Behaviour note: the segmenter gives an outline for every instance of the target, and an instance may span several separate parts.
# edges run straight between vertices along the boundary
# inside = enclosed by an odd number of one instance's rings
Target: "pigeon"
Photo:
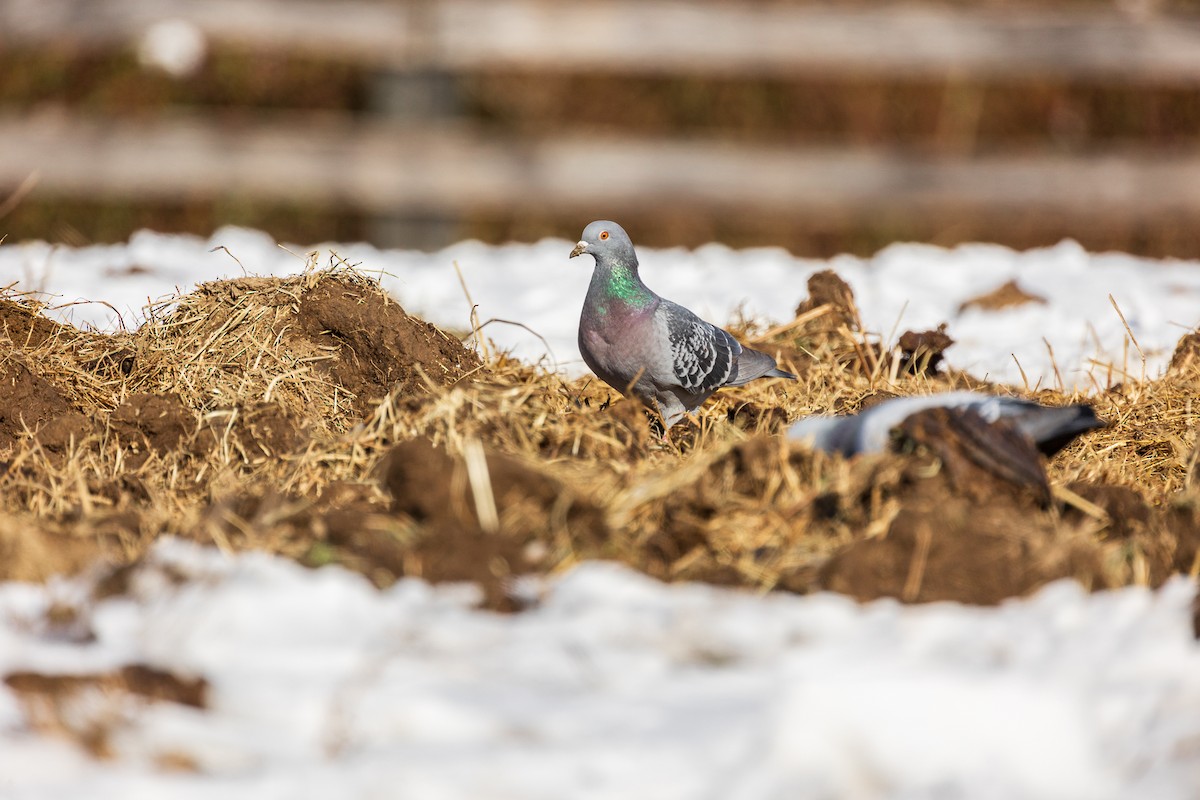
[[[693,312],[652,292],[639,278],[637,257],[628,234],[612,221],[596,221],[589,224],[569,257],[591,254],[596,262],[581,314],[578,335],[579,348],[584,361],[597,376],[620,393],[633,396],[661,416],[665,433],[688,413],[699,407],[715,390],[725,386],[739,386],[757,378],[771,377],[795,380],[797,376],[779,369],[771,355],[742,346],[731,334],[699,318]]]
[[[895,398],[881,402],[855,415],[835,416],[814,415],[800,419],[789,428],[788,438],[809,441],[814,449],[840,453],[847,457],[862,453],[879,453],[888,450],[892,431],[913,414],[930,408],[946,408],[973,412],[990,424],[1003,420],[1032,442],[1043,455],[1051,457],[1082,433],[1105,426],[1088,404],[1078,404],[1060,407],[1044,406],[1028,400],[969,391],[955,391],[922,396]]]

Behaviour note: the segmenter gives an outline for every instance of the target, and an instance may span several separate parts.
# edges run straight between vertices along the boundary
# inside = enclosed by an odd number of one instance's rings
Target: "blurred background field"
[[[75,245],[125,240],[138,228],[208,234],[223,224],[251,225],[287,242],[366,240],[382,246],[434,249],[469,236],[490,242],[572,236],[592,217],[621,219],[644,245],[780,245],[802,255],[868,254],[897,239],[949,244],[982,239],[1021,248],[1075,238],[1088,249],[1183,257],[1200,256],[1200,6],[1154,0],[889,4],[880,2],[583,2],[432,0],[230,0],[201,4],[162,0],[0,0],[0,231],[14,241],[38,238]]]

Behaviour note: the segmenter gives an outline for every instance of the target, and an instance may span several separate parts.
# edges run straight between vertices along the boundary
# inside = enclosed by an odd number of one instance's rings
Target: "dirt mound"
[[[901,375],[932,376],[938,374],[945,350],[955,343],[947,332],[948,326],[944,323],[932,330],[904,332],[894,346],[877,335],[864,331],[852,288],[831,269],[812,274],[808,281],[809,296],[795,308],[797,327],[783,325],[780,331],[786,331],[790,340],[781,350],[795,354],[824,350],[834,363],[876,379],[889,375],[895,378]],[[807,365],[810,359],[794,358],[795,362]]]
[[[1009,441],[1005,431],[990,430],[988,435],[1001,437],[994,452],[1013,463],[997,463],[993,455],[979,456],[988,443],[973,440],[973,434],[947,436],[946,421],[935,414],[911,420],[905,431],[922,442],[921,452],[910,456],[900,480],[888,488],[892,518],[873,535],[862,536],[839,548],[820,568],[815,585],[865,600],[891,596],[906,602],[953,601],[992,605],[1006,598],[1025,594],[1051,581],[1070,576],[1092,589],[1118,584],[1105,550],[1089,532],[1086,518],[1061,518],[1047,508],[1050,492],[1035,449],[1025,440]]]
[[[666,442],[656,434],[644,410],[589,378],[571,380],[497,355],[484,366],[452,338],[408,315],[368,279],[346,268],[286,278],[247,278],[209,283],[181,298],[153,307],[143,327],[111,336],[69,329],[38,317],[39,307],[17,297],[0,306],[0,578],[37,580],[97,563],[134,564],[161,535],[282,554],[314,567],[334,563],[360,571],[381,587],[403,576],[477,581],[493,609],[521,607],[520,575],[554,570],[583,557],[615,558],[657,577],[802,592],[825,588],[868,597],[991,603],[1068,575],[1091,587],[1160,583],[1173,574],[1200,570],[1200,455],[1193,404],[1196,374],[1188,336],[1162,381],[1126,381],[1090,399],[1110,425],[1083,437],[1046,462],[997,428],[937,411],[915,418],[897,435],[904,452],[850,459],[813,453],[782,435],[788,422],[811,411],[848,413],[885,398],[980,386],[955,371],[905,370],[902,348],[885,348],[880,334],[862,330],[850,289],[833,272],[815,276],[796,320],[742,333],[754,347],[782,355],[800,374],[799,383],[757,382],[720,391]],[[949,330],[914,336],[908,359],[931,365]],[[1031,398],[1060,406],[1086,399],[1045,390]]]
[[[239,548],[269,546],[315,567],[335,563],[358,570],[382,587],[408,575],[432,581],[473,581],[483,589],[486,608],[515,611],[522,603],[514,581],[523,574],[545,572],[573,559],[603,553],[609,534],[603,512],[572,485],[521,459],[484,449],[477,439],[469,442],[462,453],[453,454],[420,438],[390,447],[373,471],[374,481],[367,483],[336,482],[327,486],[315,499],[259,488],[238,492],[209,506],[197,531]]]
[[[127,444],[133,453],[144,458],[149,452],[168,453],[175,449],[193,433],[196,427],[195,415],[186,408],[176,393],[160,394],[138,393],[130,396],[110,415],[109,424],[111,430]]]
[[[521,574],[544,570],[574,557],[577,552],[598,553],[608,537],[607,525],[601,511],[556,477],[514,457],[487,451],[477,442],[469,443],[457,458],[421,439],[396,445],[380,463],[377,472],[381,484],[392,499],[390,511],[411,517],[422,529],[406,552],[397,561],[403,572],[433,580],[474,580],[483,587],[489,607],[510,608],[513,602],[508,581]],[[338,543],[355,546],[354,537]]]
[[[860,329],[861,325],[852,289],[834,270],[823,270],[810,276],[807,282],[808,297],[797,306],[794,314],[799,318],[807,316],[827,305],[829,310],[824,324],[834,328],[844,326],[854,330]]]
[[[1049,519],[1029,518],[1010,505],[980,505],[961,497],[941,496],[933,503],[903,507],[883,536],[861,539],[835,553],[821,568],[818,585],[865,601],[890,596],[909,602],[957,601],[978,604],[994,604],[1009,597],[1025,594],[1050,581],[1066,577],[1077,578],[1093,589],[1105,587],[1099,550],[1087,540],[1057,536]]]
[[[1046,304],[1046,298],[1025,291],[1015,280],[1011,280],[992,291],[967,300],[961,304],[958,309],[960,314],[973,307],[989,311],[1011,308],[1031,303]]]
[[[79,329],[53,321],[44,315],[46,306],[19,294],[0,296],[0,359],[7,361],[10,353],[17,360],[23,361],[39,382],[50,386],[72,408],[88,415],[113,409],[120,381],[132,368],[133,352],[129,345],[130,335],[125,333],[106,335]]]
[[[907,331],[902,334],[898,341],[902,359],[900,366],[901,371],[917,375],[937,372],[947,349],[954,344],[954,340],[946,333],[947,325],[944,323],[935,329],[921,332]]]
[[[0,431],[0,454],[10,447],[26,431],[33,431],[44,424],[73,410],[71,405],[57,388],[32,371],[27,361],[19,355],[12,354],[0,361]]]
[[[43,315],[44,305],[17,296],[8,298],[0,298],[0,335],[6,336],[16,347],[23,349],[32,349],[40,347],[48,340],[57,337],[71,337],[78,333],[75,328],[57,323]]]
[[[625,555],[658,577],[743,585],[766,585],[798,591],[824,589],[846,593],[863,600],[888,596],[912,602],[943,600],[988,604],[1031,591],[1051,580],[1070,576],[1096,588],[1118,582],[1091,527],[1074,519],[1062,520],[1046,506],[1050,496],[1036,451],[1019,453],[1037,465],[1032,486],[1023,472],[978,456],[979,441],[949,435],[962,432],[936,416],[916,423],[907,434],[922,444],[912,453],[846,459],[812,452],[777,437],[759,437],[734,446],[702,468],[672,476],[643,508],[648,517],[636,521],[649,533],[635,542],[636,555]]]
[[[20,296],[0,297],[0,516],[32,511],[43,530],[0,541],[8,556],[0,565],[0,577],[34,579],[83,566],[73,544],[82,544],[92,558],[123,560],[139,553],[156,535],[222,534],[210,521],[228,510],[225,498],[238,490],[266,507],[274,486],[290,483],[319,492],[330,479],[314,475],[306,461],[294,469],[287,458],[306,448],[322,453],[333,435],[362,423],[379,398],[419,397],[478,368],[478,358],[435,328],[404,313],[375,283],[347,268],[282,279],[245,279],[210,283],[179,299],[151,308],[149,320],[135,332],[103,335],[58,324],[41,315],[43,307]]]
[[[1200,332],[1193,332],[1184,335],[1179,341],[1173,353],[1168,369],[1173,373],[1184,373],[1193,372],[1200,368]]]
[[[343,431],[369,414],[377,403],[394,390],[404,395],[450,384],[480,366],[477,356],[437,328],[404,312],[376,283],[350,270],[333,270],[286,278],[244,278],[203,284],[184,298],[147,335],[149,345],[134,371],[135,383],[146,391],[178,393],[186,406],[200,412],[241,403],[275,402],[292,418],[310,418],[317,430]]]
[[[435,326],[409,315],[383,291],[364,292],[362,285],[326,280],[303,293],[297,311],[298,333],[319,350],[338,353],[338,358],[316,362],[317,367],[326,370],[334,381],[352,394],[359,412],[365,414],[372,405],[396,387],[405,393],[422,390],[426,380],[439,387],[451,383],[480,366],[477,356]]]

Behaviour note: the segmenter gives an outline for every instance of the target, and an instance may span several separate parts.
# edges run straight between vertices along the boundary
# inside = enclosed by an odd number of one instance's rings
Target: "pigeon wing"
[[[723,386],[736,375],[735,363],[743,348],[730,334],[703,320],[681,306],[665,300],[659,310],[666,315],[670,353],[674,374],[682,387],[693,393],[710,393]]]

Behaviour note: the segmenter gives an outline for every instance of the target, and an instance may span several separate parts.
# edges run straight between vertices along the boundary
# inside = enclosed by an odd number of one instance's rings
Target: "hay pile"
[[[569,381],[497,355],[485,364],[456,339],[407,314],[373,281],[345,267],[283,279],[248,278],[210,283],[152,311],[140,329],[107,336],[56,324],[29,298],[9,293],[0,305],[0,578],[35,580],[101,563],[120,572],[163,534],[280,553],[314,566],[342,563],[383,586],[405,575],[480,583],[487,606],[513,610],[524,603],[515,576],[561,569],[582,558],[618,558],[654,576],[804,592],[823,587],[857,596],[992,603],[1068,575],[1094,587],[1160,582],[1175,571],[1197,571],[1200,531],[1192,402],[1200,379],[1197,338],[1186,336],[1169,373],[1159,381],[1124,381],[1092,398],[1111,426],[1074,444],[1048,467],[1056,498],[1050,503],[934,448],[851,460],[812,454],[777,434],[802,413],[854,410],[878,398],[981,385],[966,375],[937,370],[952,331],[909,332],[894,349],[863,329],[848,288],[830,272],[814,278],[794,320],[769,330],[736,330],[801,377],[797,383],[761,382],[721,392],[663,444],[644,411],[590,378]],[[1035,399],[1060,404],[1084,399],[1042,390]]]

